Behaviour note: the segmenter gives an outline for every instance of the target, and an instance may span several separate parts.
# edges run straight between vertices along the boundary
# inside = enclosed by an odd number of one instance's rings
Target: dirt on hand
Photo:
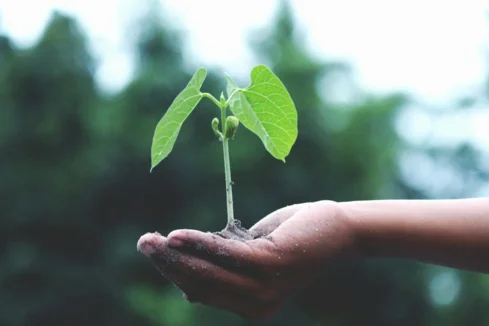
[[[214,234],[226,239],[243,241],[252,240],[256,238],[249,230],[241,226],[241,221],[237,219],[234,219],[232,223],[228,223],[226,227],[226,228],[219,232],[215,232]]]

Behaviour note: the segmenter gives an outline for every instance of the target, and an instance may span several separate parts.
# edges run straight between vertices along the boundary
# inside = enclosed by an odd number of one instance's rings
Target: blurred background
[[[420,2],[374,1],[217,1],[178,0],[154,1],[118,0],[107,1],[1,0],[0,5],[0,325],[156,325],[489,325],[489,276],[400,260],[364,260],[326,266],[323,276],[291,300],[277,316],[263,323],[252,323],[225,312],[187,303],[182,297],[135,248],[140,234],[156,230],[165,234],[176,228],[193,228],[205,231],[220,231],[226,224],[225,193],[221,147],[209,125],[216,112],[211,102],[204,99],[184,125],[171,155],[150,174],[150,148],[155,125],[199,65],[211,70],[202,90],[218,96],[225,85],[224,71],[245,87],[249,82],[249,72],[255,64],[266,63],[282,79],[295,101],[299,116],[299,137],[285,165],[267,154],[258,138],[242,128],[230,146],[236,215],[248,227],[273,210],[292,203],[325,199],[340,201],[375,199],[455,198],[489,195],[489,121],[488,84],[489,4],[485,1]]]

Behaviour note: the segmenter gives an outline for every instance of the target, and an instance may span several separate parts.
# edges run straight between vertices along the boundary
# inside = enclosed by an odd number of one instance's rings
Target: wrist
[[[344,258],[357,258],[364,255],[362,248],[363,247],[360,240],[358,224],[354,216],[352,216],[351,211],[340,202],[326,200],[313,203],[322,213],[320,215],[324,221],[323,226],[328,230],[324,232],[330,234],[330,240],[334,240],[328,245],[334,247],[332,251],[337,251],[337,255],[338,255]]]
[[[365,226],[365,221],[362,217],[362,210],[357,206],[358,202],[337,202],[338,209],[338,213],[339,218],[344,220],[347,227],[351,239],[350,246],[350,251],[353,256],[361,258],[372,256],[375,256],[376,251],[373,245],[374,241],[370,241],[373,234],[369,234],[368,230]]]

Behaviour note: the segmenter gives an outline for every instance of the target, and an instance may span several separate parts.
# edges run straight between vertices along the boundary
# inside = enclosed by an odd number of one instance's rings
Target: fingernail
[[[154,248],[150,245],[146,243],[142,244],[137,246],[137,250],[145,255],[145,256],[150,257],[155,252],[155,248]]]
[[[149,257],[155,252],[157,244],[159,239],[154,234],[148,233],[140,237],[137,244],[137,250],[145,255]]]
[[[172,247],[183,247],[185,245],[184,241],[180,238],[176,237],[171,237],[168,241],[169,246]]]

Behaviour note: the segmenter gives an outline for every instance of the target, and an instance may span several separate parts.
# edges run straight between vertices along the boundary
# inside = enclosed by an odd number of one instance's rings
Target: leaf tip
[[[152,173],[152,172],[155,168],[155,167],[162,161],[157,159],[157,158],[152,158],[151,163],[150,171],[148,172]]]
[[[256,72],[258,70],[264,69],[271,72],[271,69],[267,66],[264,64],[259,64],[255,66],[252,69],[251,73]]]
[[[226,73],[224,73],[225,76],[229,84],[230,83],[232,84],[235,85],[234,81],[232,80],[230,76]]]
[[[194,77],[197,77],[198,80],[201,85],[207,76],[207,69],[203,67],[199,67],[194,74]]]
[[[269,151],[272,156],[276,159],[284,163],[286,163],[286,159],[285,161],[286,156],[277,155]]]

